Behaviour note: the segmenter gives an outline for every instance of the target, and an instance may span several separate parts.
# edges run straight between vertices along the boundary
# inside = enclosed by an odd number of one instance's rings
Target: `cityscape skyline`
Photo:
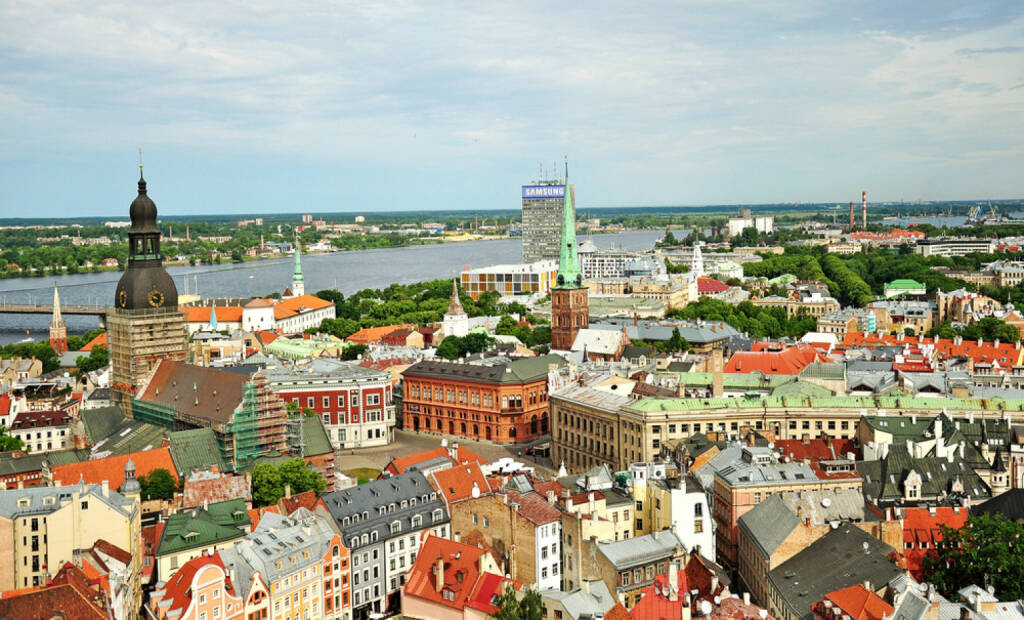
[[[311,2],[283,15],[255,4],[240,12],[228,6],[169,12],[151,3],[105,3],[87,11],[69,3],[12,3],[0,8],[0,96],[3,100],[3,216],[119,215],[139,145],[143,147],[155,197],[165,214],[517,209],[520,187],[569,156],[580,191],[578,208],[845,201],[867,189],[869,201],[1019,198],[1024,80],[1018,69],[1024,49],[1024,8],[1015,2],[991,2],[898,7],[885,3],[826,9],[800,3],[640,5],[625,13],[601,4],[587,10],[526,3],[472,15],[457,3],[434,6],[337,6]]]

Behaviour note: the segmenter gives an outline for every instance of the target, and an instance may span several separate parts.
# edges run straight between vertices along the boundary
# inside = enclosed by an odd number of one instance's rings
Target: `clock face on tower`
[[[123,308],[127,306],[127,294],[125,290],[118,291],[117,301],[118,305]]]
[[[158,307],[162,305],[165,299],[163,293],[157,290],[154,290],[149,293],[148,300],[149,304],[154,307]]]

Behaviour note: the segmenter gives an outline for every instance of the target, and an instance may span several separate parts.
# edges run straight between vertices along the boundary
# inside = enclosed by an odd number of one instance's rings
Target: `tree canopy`
[[[495,603],[497,610],[492,617],[496,620],[543,620],[543,603],[538,591],[526,588],[521,599],[517,597],[515,590],[510,587],[506,587],[505,591],[501,594]]]
[[[983,514],[970,517],[965,525],[957,530],[941,525],[942,541],[933,555],[926,556],[924,563],[926,577],[945,597],[955,597],[958,590],[970,583],[984,587],[993,586],[1000,601],[1024,599],[1024,550],[1021,545],[1024,540],[1024,524],[1012,521],[1000,514]]]
[[[162,468],[158,468],[151,471],[149,475],[138,476],[138,480],[141,488],[140,498],[144,499],[158,499],[169,500],[173,499],[179,484],[177,479],[169,470]]]
[[[319,496],[325,489],[326,483],[321,474],[308,467],[302,458],[296,457],[288,460],[278,466],[268,463],[259,463],[252,470],[252,492],[254,504],[258,506],[265,506],[277,503],[285,494],[285,486],[289,484],[292,495],[311,490]]]
[[[495,344],[495,339],[488,334],[481,332],[473,332],[464,337],[446,336],[437,348],[436,355],[445,359],[454,360],[469,354],[480,353],[487,350]]]

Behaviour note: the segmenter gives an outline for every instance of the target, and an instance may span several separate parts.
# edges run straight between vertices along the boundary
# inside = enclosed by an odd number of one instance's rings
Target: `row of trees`
[[[684,308],[670,311],[667,316],[688,320],[701,319],[711,321],[724,321],[741,332],[746,332],[751,338],[778,338],[782,337],[799,338],[808,332],[816,330],[816,318],[802,313],[789,318],[785,308],[779,307],[768,308],[756,306],[748,300],[736,305],[708,297],[702,297]]]
[[[925,335],[929,337],[937,337],[949,339],[960,336],[967,340],[981,340],[991,342],[998,340],[1002,342],[1016,342],[1020,337],[1019,329],[1015,326],[1007,324],[1003,320],[993,317],[985,317],[975,324],[954,326],[948,321],[940,325],[932,327]]]

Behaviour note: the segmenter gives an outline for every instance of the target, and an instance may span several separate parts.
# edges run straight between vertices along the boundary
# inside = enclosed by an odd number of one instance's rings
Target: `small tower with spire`
[[[551,290],[551,325],[552,349],[564,351],[571,350],[578,331],[589,327],[589,309],[588,288],[583,285],[575,231],[575,220],[567,162],[566,167],[560,254],[555,286]]]
[[[49,343],[51,348],[59,355],[68,351],[67,334],[66,326],[62,318],[60,307],[60,302],[58,290],[55,284],[54,291],[53,310],[51,322],[49,328]]]
[[[296,232],[294,243],[294,269],[291,290],[292,296],[298,297],[304,295],[304,279],[302,271],[300,246],[298,234]]]
[[[464,337],[468,334],[469,328],[469,318],[462,305],[460,300],[458,286],[458,280],[456,277],[453,281],[452,295],[448,310],[443,317],[443,329],[445,337],[449,336]]]

